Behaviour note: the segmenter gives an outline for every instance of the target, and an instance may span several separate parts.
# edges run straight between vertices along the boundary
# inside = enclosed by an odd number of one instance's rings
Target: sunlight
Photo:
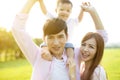
[[[118,15],[120,14],[120,11],[118,11],[120,6],[118,1],[116,1],[110,0],[112,1],[104,0],[99,0],[95,1],[91,0],[86,0],[88,1],[92,1],[93,6],[94,5],[98,12],[100,17],[101,18],[106,30],[107,30],[109,35],[109,43],[116,42],[114,43],[120,42],[120,38],[119,40],[116,36],[115,38],[116,33],[119,34],[120,34],[120,30],[119,32],[117,27],[120,25],[119,22],[119,20],[116,20],[120,18]],[[10,30],[15,16],[21,9],[27,0],[0,0],[0,27],[4,27],[8,30]],[[36,3],[34,7],[32,9],[30,13],[30,14],[27,25],[27,30],[33,38],[34,37],[42,37],[42,27],[44,23],[45,19],[45,17],[42,13],[40,9],[39,3]],[[80,34],[81,36],[90,30],[93,31],[94,31],[94,24],[93,24],[91,19],[89,15],[87,14],[85,14],[83,21],[82,21],[77,29],[75,34]],[[76,17],[76,14],[77,16],[79,12],[77,11],[80,11],[80,5],[82,0],[71,0],[73,3],[73,11],[71,15],[71,17]],[[52,0],[52,3],[51,0],[44,0],[47,8],[50,12],[54,12],[56,4],[56,0]],[[80,30],[82,31],[77,31]],[[112,37],[112,40],[110,40],[111,39]],[[81,33],[78,33],[79,32]]]
[[[26,0],[0,0],[0,11],[1,9],[0,14],[0,23],[1,27],[4,27],[8,30],[10,30],[12,24],[15,16],[17,12],[19,12],[21,8],[24,4]]]

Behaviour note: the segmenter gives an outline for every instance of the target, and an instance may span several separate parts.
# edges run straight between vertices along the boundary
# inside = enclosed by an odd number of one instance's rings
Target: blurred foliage
[[[36,38],[32,40],[38,45],[39,47],[40,45],[43,41],[43,40],[39,38]]]
[[[8,60],[12,59],[10,58],[11,56],[12,58],[13,59],[24,58],[24,57],[21,51],[15,41],[12,35],[12,32],[10,31],[8,31],[4,28],[0,28],[0,62],[1,60],[6,61],[6,59],[10,59]],[[35,38],[35,39],[32,40],[39,46],[42,42],[42,39]]]

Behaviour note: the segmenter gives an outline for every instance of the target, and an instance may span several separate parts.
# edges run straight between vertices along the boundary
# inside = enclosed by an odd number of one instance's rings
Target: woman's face
[[[91,38],[87,40],[82,43],[81,44],[80,50],[81,54],[80,52],[81,58],[82,60],[86,62],[88,61],[92,61],[96,53],[97,47],[96,40],[93,38]]]

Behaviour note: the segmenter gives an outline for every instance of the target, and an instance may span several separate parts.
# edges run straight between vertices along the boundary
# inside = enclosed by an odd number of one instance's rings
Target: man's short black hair
[[[45,24],[44,23],[43,30],[44,36],[54,34],[56,34],[63,30],[64,30],[66,35],[67,35],[67,25],[65,21],[61,19],[57,18],[51,18],[53,19],[48,19]]]

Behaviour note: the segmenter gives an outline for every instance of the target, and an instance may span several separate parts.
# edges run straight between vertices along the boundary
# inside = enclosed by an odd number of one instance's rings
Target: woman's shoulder
[[[104,66],[98,65],[95,69],[93,75],[93,77],[97,79],[95,80],[107,80],[106,72],[104,68],[102,67]],[[96,79],[92,79],[94,80]]]
[[[103,67],[104,66],[99,65],[95,68],[94,72],[98,74],[99,73],[105,71]]]

